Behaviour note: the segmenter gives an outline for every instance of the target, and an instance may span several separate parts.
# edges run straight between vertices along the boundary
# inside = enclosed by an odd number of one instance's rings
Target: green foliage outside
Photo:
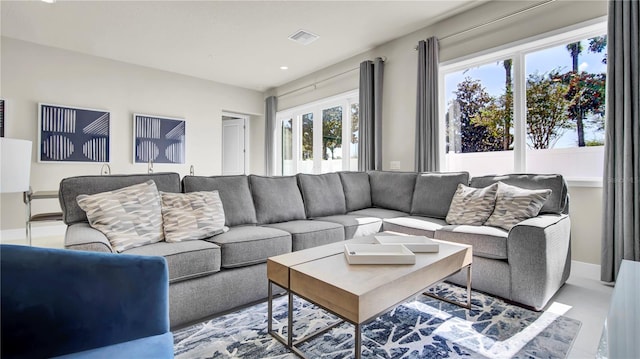
[[[602,141],[585,141],[584,134],[585,119],[589,119],[587,124],[598,130],[604,130],[604,121],[606,74],[595,74],[579,71],[578,64],[579,56],[583,51],[581,42],[567,44],[567,50],[572,59],[572,70],[562,73],[559,69],[543,74],[530,74],[526,80],[527,118],[526,133],[529,145],[536,149],[552,148],[565,131],[576,130],[578,137],[578,147],[600,145]],[[490,96],[480,81],[467,77],[456,86],[454,103],[460,107],[457,116],[447,113],[447,137],[448,151],[463,152],[483,152],[508,150],[513,149],[513,102],[512,61],[508,59],[502,62],[505,72],[505,92],[498,96]],[[607,36],[589,38],[588,52],[601,53],[606,49]],[[606,54],[602,61],[606,64]],[[450,103],[450,108],[455,104]],[[457,138],[461,139],[456,143]]]

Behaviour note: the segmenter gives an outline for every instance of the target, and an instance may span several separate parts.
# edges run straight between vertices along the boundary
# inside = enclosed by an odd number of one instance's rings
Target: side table
[[[31,226],[32,222],[49,221],[63,221],[62,212],[55,212],[32,214],[31,203],[33,200],[50,199],[58,199],[58,191],[42,191],[32,192],[30,188],[29,191],[23,193],[23,199],[26,206],[26,233],[28,245],[32,246],[32,230]]]

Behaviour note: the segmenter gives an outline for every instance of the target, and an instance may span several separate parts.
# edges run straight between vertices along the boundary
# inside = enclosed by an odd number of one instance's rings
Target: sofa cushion
[[[377,217],[348,214],[343,215],[337,215],[315,218],[318,220],[327,222],[338,223],[344,227],[345,235],[345,239],[348,239],[376,234],[381,231],[382,225],[382,220]]]
[[[417,216],[410,216],[406,217],[400,217],[384,219],[383,224],[383,231],[387,231],[398,232],[407,234],[424,236],[434,238],[435,232],[448,224],[442,219]]]
[[[86,211],[90,225],[105,234],[112,246],[118,253],[128,249],[164,240],[160,196],[153,180],[149,180],[144,183],[134,185],[107,192],[90,195],[79,195],[77,199],[79,207]]]
[[[410,213],[417,173],[401,172],[368,171],[370,179],[372,206],[377,207]]]
[[[276,177],[267,177],[252,175],[249,176],[251,190],[256,211],[258,224],[276,223],[289,221],[306,219],[305,211],[302,196],[297,184],[297,180],[295,176]]]
[[[315,220],[299,220],[265,225],[267,227],[276,228],[290,233],[292,237],[292,250],[295,251],[327,244],[344,240],[345,236],[344,229],[340,224]]]
[[[444,219],[448,212],[453,196],[457,189],[458,184],[468,185],[469,177],[469,172],[436,173],[432,173],[421,173],[417,175],[413,196],[410,214],[412,215],[421,216]]]
[[[219,271],[221,266],[221,251],[218,245],[202,240],[196,240],[172,243],[160,242],[127,250],[123,254],[130,254],[154,256],[160,256],[165,257],[168,266],[169,278],[170,283],[174,283],[194,278],[208,275]]]
[[[462,184],[458,184],[458,188],[455,193],[446,217],[446,222],[450,224],[465,225],[473,225],[480,226],[487,220],[493,211],[495,204],[498,185],[497,183],[484,188],[474,188],[468,187]]]
[[[345,197],[346,207],[347,212],[358,210],[371,207],[371,188],[368,174],[364,172],[338,172],[342,185]]]
[[[473,245],[473,255],[487,258],[498,259],[507,259],[507,244],[508,232],[500,228],[485,226],[459,225],[448,225],[437,230],[434,237],[437,239],[458,243]]]
[[[137,184],[143,183],[150,179],[154,181],[158,190],[165,192],[181,192],[180,175],[176,173],[157,173],[155,174],[115,175],[78,176],[63,179],[60,183],[59,190],[59,196],[60,204],[63,214],[64,223],[68,225],[81,222],[88,222],[85,211],[80,208],[77,202],[77,196],[84,194],[88,195],[110,191]]]
[[[347,214],[369,217],[376,217],[382,219],[399,217],[408,216],[408,214],[404,212],[394,210],[379,208],[375,208],[371,207],[373,208],[368,208],[350,212]]]
[[[178,242],[186,240],[194,240],[206,238],[223,232],[225,221],[223,206],[219,196],[218,191],[204,191],[200,192],[180,193],[171,193],[161,192],[163,225],[166,242]]]
[[[503,228],[508,231],[516,224],[526,219],[537,216],[543,205],[551,193],[551,189],[532,190],[528,190],[498,182],[498,189],[494,211],[485,223],[485,225]]]
[[[247,176],[243,175],[237,175],[235,176],[214,176],[210,177],[198,176],[185,176],[183,179],[184,192],[209,191],[218,190],[224,209],[226,226],[234,226],[248,224],[257,224],[256,214]]]
[[[267,258],[273,256],[291,252],[292,242],[291,235],[287,232],[272,228],[258,226],[246,225],[242,226],[231,227],[228,232],[215,236],[208,240],[221,247],[222,262],[221,265],[224,268],[231,268],[266,262]]]
[[[562,176],[558,174],[511,174],[498,176],[493,175],[470,178],[470,186],[478,188],[487,186],[500,181],[506,184],[526,189],[551,189],[551,194],[540,210],[540,214],[550,213],[555,214],[566,213],[566,207],[568,203],[568,192],[567,185]]]
[[[337,173],[328,173],[319,175],[303,174],[297,174],[299,187],[303,198],[307,217],[311,218],[334,215],[346,214],[346,205],[344,192],[340,178]]]

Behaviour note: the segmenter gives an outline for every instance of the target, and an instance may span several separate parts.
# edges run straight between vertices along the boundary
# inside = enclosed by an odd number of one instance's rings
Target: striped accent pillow
[[[164,231],[166,242],[177,242],[207,238],[224,232],[225,217],[222,202],[219,193],[216,189],[215,191],[209,191],[182,193],[175,193],[161,192],[162,204],[162,214],[164,222]]]
[[[526,219],[537,216],[546,201],[552,193],[551,189],[530,190],[506,184],[502,182],[498,182],[498,188],[495,207],[493,212],[484,225],[504,228],[502,229],[509,230],[518,223]]]
[[[79,207],[85,211],[91,226],[105,234],[114,249],[119,252],[132,248],[164,240],[162,224],[162,217],[159,192],[153,179],[146,182],[126,187],[116,190],[90,195],[78,195],[77,200]]]
[[[474,225],[478,226],[483,225],[485,221],[489,218],[494,209],[498,184],[496,183],[483,188],[474,188],[459,184],[454,195],[448,212],[445,220],[448,224],[459,225]]]

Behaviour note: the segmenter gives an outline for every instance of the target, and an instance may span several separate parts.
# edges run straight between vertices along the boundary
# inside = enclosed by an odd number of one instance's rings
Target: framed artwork
[[[39,103],[39,141],[38,162],[75,162],[102,163],[110,161],[110,115],[109,111]]]
[[[0,99],[0,137],[4,137],[5,135],[5,100],[1,98]]]
[[[134,156],[133,163],[147,163],[151,161],[155,163],[185,164],[185,120],[177,118],[163,117],[141,114],[133,114],[134,135],[133,152]]]

